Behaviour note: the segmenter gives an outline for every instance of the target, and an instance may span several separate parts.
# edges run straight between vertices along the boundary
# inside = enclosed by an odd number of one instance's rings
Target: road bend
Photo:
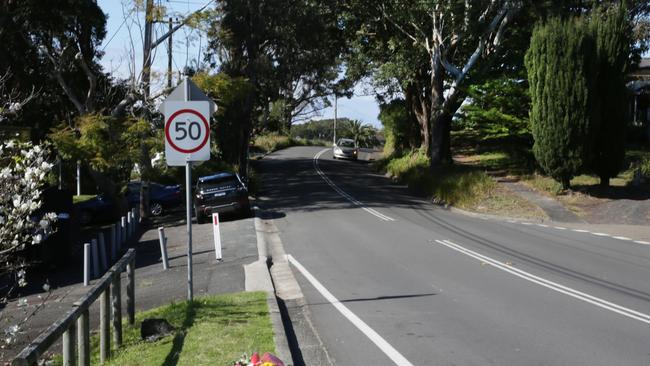
[[[408,190],[375,173],[366,162],[333,160],[330,148],[296,147],[274,153],[259,162],[262,184],[261,198],[264,206],[274,218],[294,273],[300,284],[310,309],[312,321],[336,365],[372,364],[377,365],[650,365],[650,246],[550,225],[481,218],[448,211],[409,194]]]

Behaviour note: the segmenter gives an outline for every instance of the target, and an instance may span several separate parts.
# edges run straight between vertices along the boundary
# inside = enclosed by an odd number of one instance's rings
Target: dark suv
[[[250,215],[250,206],[248,198],[248,191],[238,174],[226,172],[213,175],[201,177],[198,180],[195,191],[196,193],[194,206],[198,224],[207,222],[210,216],[213,212],[224,213],[236,212],[244,215]]]

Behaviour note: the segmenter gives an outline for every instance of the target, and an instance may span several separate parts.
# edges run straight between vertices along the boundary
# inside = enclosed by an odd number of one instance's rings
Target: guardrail
[[[12,365],[36,365],[39,357],[47,351],[49,347],[62,337],[63,342],[63,366],[71,366],[77,364],[81,366],[90,366],[90,339],[89,308],[99,297],[100,301],[100,359],[102,363],[110,358],[110,327],[112,321],[113,331],[113,341],[118,348],[122,343],[122,312],[121,289],[121,273],[126,271],[126,308],[129,325],[134,325],[135,309],[135,285],[134,281],[135,269],[135,249],[131,248],[98,281],[80,300],[74,303],[74,307],[65,316],[58,320],[21,351],[19,355],[13,360]]]

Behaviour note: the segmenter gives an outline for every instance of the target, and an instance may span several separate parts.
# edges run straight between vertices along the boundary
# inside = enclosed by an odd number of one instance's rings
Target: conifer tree
[[[563,189],[570,189],[570,181],[589,160],[592,145],[594,122],[592,104],[594,83],[593,79],[595,48],[586,23],[580,19],[551,19],[545,24],[539,25],[534,29],[529,49],[525,57],[525,63],[528,73],[532,106],[530,116],[532,131],[535,142],[533,148],[534,155],[544,171],[562,184]]]

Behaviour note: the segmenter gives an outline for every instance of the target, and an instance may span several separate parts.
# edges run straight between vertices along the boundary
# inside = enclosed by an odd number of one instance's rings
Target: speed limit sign
[[[190,101],[186,102],[168,101],[165,106],[165,154],[168,165],[185,165],[187,161],[204,161],[210,159],[210,131],[209,116],[210,106],[208,101]]]

